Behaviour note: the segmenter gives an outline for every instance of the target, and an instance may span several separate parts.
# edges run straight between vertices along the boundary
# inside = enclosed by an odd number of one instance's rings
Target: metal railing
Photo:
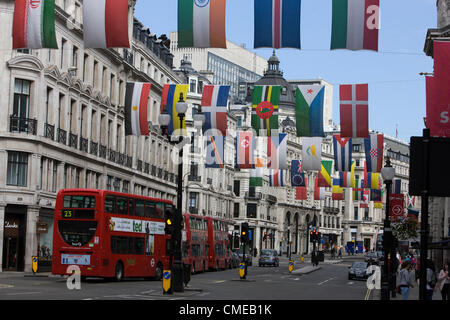
[[[44,134],[45,138],[47,138],[53,140],[55,139],[55,126],[47,123],[45,123],[45,127]]]
[[[31,134],[32,135],[36,135],[37,131],[37,120],[35,119],[24,118],[11,115],[10,118],[10,132],[15,133],[15,132]]]

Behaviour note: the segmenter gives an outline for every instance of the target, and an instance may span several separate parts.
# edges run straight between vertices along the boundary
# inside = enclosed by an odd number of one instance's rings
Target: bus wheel
[[[163,266],[160,261],[157,265],[157,266],[155,270],[155,275],[154,280],[158,281],[162,280],[163,274]]]
[[[116,265],[115,269],[115,273],[114,280],[118,282],[122,280],[124,273],[123,269],[123,265],[122,262],[118,262]]]

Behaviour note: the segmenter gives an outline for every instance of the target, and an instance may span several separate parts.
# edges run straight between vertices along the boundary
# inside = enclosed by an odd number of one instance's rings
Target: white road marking
[[[24,292],[20,293],[13,293],[5,294],[10,296],[15,295],[24,295],[39,294],[43,292]]]
[[[331,280],[335,279],[335,277],[331,278],[319,283],[318,285],[321,285]]]

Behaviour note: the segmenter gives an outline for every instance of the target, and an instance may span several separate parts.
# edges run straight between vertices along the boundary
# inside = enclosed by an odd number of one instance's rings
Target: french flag
[[[300,27],[301,5],[301,0],[258,0],[254,2],[254,48],[268,47],[276,49],[284,47],[295,48],[301,49],[300,38]]]
[[[205,134],[209,130],[213,129],[217,129],[221,133],[217,132],[209,135],[213,135],[217,136],[219,134],[225,136],[227,129],[227,108],[228,98],[230,90],[230,86],[212,85],[206,85],[203,89],[203,93],[201,105],[202,107],[202,111],[205,116],[206,121],[203,126],[203,133]]]

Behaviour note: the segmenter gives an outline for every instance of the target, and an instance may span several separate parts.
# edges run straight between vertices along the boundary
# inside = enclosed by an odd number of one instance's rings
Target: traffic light
[[[316,241],[315,240],[315,228],[313,227],[311,227],[310,234],[310,242]]]
[[[249,238],[249,227],[248,223],[242,223],[241,226],[241,242],[246,243],[248,242]]]
[[[171,208],[165,211],[165,217],[164,215],[165,221],[165,232],[166,236],[168,234],[172,235],[172,234],[174,227],[174,221],[175,209]]]

